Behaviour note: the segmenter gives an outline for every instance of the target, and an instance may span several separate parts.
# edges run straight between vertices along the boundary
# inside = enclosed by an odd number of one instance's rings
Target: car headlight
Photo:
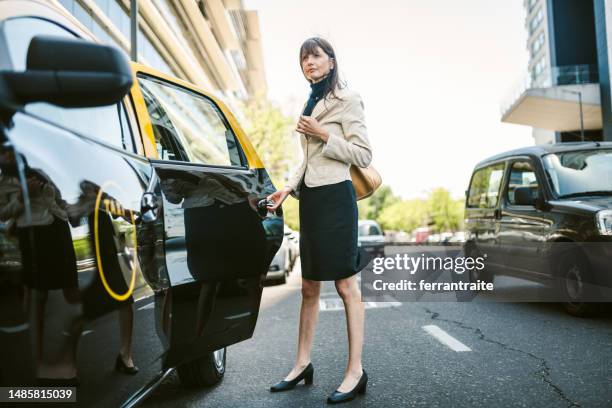
[[[596,213],[596,220],[597,224],[600,234],[605,235],[612,235],[612,210],[603,210]]]

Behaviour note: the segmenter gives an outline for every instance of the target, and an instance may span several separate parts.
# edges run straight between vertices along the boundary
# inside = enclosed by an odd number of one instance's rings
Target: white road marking
[[[338,297],[332,298],[319,299],[319,311],[333,311],[344,310],[344,307],[342,299]],[[401,306],[401,302],[371,302],[363,302],[366,309],[377,308],[381,308],[396,307]]]
[[[459,341],[437,326],[435,325],[427,325],[422,327],[426,332],[435,338],[441,343],[445,345],[454,351],[458,352],[473,351],[468,347]]]

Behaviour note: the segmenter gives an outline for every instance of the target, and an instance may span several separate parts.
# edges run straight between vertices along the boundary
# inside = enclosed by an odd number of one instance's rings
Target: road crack
[[[432,320],[438,320],[450,323],[464,329],[472,331],[477,335],[479,339],[499,346],[507,350],[512,351],[526,355],[535,360],[538,361],[540,369],[535,372],[535,376],[539,378],[549,387],[562,399],[566,402],[568,407],[581,407],[580,404],[570,399],[561,388],[552,381],[550,377],[551,373],[551,369],[548,363],[545,359],[527,351],[521,350],[499,341],[489,338],[478,328],[469,326],[464,323],[459,321],[441,318],[439,313],[431,310],[427,308],[423,308],[431,317]]]

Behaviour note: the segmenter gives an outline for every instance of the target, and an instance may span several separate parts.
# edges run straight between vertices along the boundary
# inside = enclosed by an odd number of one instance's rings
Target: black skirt
[[[310,280],[323,281],[331,281],[347,278],[357,273],[361,256],[358,250],[358,212],[355,191],[351,181],[347,180],[338,183],[315,187],[307,187],[303,181],[300,190],[299,211],[300,227],[300,254],[302,273],[302,277]]]

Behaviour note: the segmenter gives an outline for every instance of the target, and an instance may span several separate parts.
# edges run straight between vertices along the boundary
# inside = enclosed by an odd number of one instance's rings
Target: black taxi
[[[602,304],[612,301],[612,267],[610,261],[612,254],[612,142],[579,142],[532,146],[498,154],[482,161],[474,169],[466,196],[465,215],[466,235],[465,252],[471,256],[486,256],[485,269],[471,270],[472,280],[492,281],[497,276],[504,275],[544,285],[553,289],[552,296],[544,296],[545,291],[536,290],[530,298],[528,286],[518,285],[512,299],[522,299],[524,294],[529,301],[553,301],[562,303],[568,313],[583,316],[595,313]]]
[[[283,238],[283,213],[269,213],[261,199],[276,191],[260,159],[229,108],[207,91],[139,64],[130,63],[122,51],[102,45],[73,18],[48,3],[34,1],[0,2],[0,269],[0,386],[76,386],[78,404],[109,406],[137,404],[174,369],[186,386],[215,385],[225,374],[226,346],[251,338],[256,324],[266,271]]]

